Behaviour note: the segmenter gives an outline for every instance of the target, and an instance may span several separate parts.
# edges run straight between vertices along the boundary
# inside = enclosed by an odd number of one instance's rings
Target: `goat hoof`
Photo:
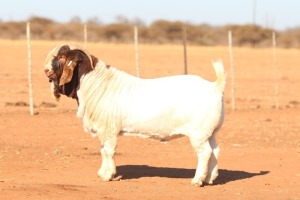
[[[206,183],[209,185],[213,185],[214,184],[213,181],[210,181]]]
[[[110,181],[114,178],[114,174],[111,175],[111,174],[103,172],[99,170],[98,175],[99,179],[100,177],[102,181],[106,182]]]
[[[105,182],[111,181],[113,178],[114,177],[108,176],[99,176],[98,174],[99,179],[100,177],[102,181]]]
[[[204,186],[202,181],[194,180],[192,180],[191,185],[193,185],[195,187],[203,187]]]

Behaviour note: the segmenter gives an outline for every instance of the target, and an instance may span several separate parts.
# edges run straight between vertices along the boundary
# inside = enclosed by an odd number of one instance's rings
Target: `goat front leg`
[[[116,174],[116,167],[114,159],[115,152],[116,146],[116,140],[106,140],[101,146],[101,150],[100,150],[102,158],[102,163],[100,168],[98,171],[98,176],[104,181],[109,181],[113,179],[115,174]]]

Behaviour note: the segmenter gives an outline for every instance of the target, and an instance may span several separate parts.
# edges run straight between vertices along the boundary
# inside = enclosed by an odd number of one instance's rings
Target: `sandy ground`
[[[300,200],[300,69],[300,50],[277,50],[277,64],[279,68],[279,110],[274,109],[274,75],[271,49],[256,49],[238,48],[234,49],[235,55],[236,110],[231,112],[231,80],[227,50],[227,47],[188,47],[189,73],[196,73],[209,80],[214,80],[214,75],[210,63],[211,59],[222,57],[228,73],[228,82],[225,95],[226,111],[225,121],[217,139],[222,151],[219,160],[219,176],[214,185],[197,188],[190,185],[196,166],[196,156],[187,138],[176,139],[166,144],[157,141],[131,137],[120,137],[116,158],[118,181],[102,182],[97,176],[97,171],[100,166],[101,160],[99,141],[83,132],[81,121],[75,116],[77,105],[74,101],[63,97],[59,103],[50,97],[49,85],[42,71],[43,62],[48,51],[60,42],[43,42],[33,41],[32,46],[33,84],[35,110],[38,114],[30,117],[28,103],[27,58],[26,43],[22,41],[1,41],[0,59],[0,196],[0,200],[13,199],[207,199],[273,199]],[[172,45],[157,46],[152,45],[140,45],[141,76],[147,78],[157,77],[182,73],[182,47]],[[89,50],[102,60],[132,74],[135,74],[135,66],[133,45],[108,44],[88,44]]]

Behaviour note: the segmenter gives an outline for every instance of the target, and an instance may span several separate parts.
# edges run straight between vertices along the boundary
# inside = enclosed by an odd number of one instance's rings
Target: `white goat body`
[[[216,144],[214,135],[216,131],[221,125],[223,121],[224,110],[223,105],[223,92],[225,84],[225,78],[222,63],[218,62],[213,63],[218,77],[217,82],[210,82],[198,76],[190,75],[184,75],[153,79],[141,79],[122,72],[112,67],[107,68],[105,64],[100,61],[93,71],[85,75],[81,80],[80,90],[78,91],[79,105],[77,116],[83,119],[83,123],[85,130],[95,136],[99,137],[102,142],[102,148],[110,152],[114,152],[117,135],[121,133],[132,133],[139,136],[155,138],[163,140],[168,140],[179,136],[184,135],[189,137],[193,146],[198,154],[201,149],[208,150],[208,155],[199,155],[199,162],[207,160],[207,165],[198,164],[199,169],[196,171],[205,171],[193,179],[192,184],[201,185],[204,180],[211,184],[217,176],[217,162],[218,147]],[[110,164],[114,169],[99,170],[99,174],[104,180],[111,179],[115,173],[114,164]],[[104,143],[112,140],[113,142]],[[208,164],[210,159],[211,164]]]
[[[114,158],[115,151],[117,144],[117,139],[120,134],[128,134],[165,140],[185,136],[189,137],[191,143],[198,157],[198,163],[195,175],[192,181],[192,185],[201,185],[205,182],[212,184],[218,174],[217,162],[219,151],[215,138],[216,133],[220,128],[223,122],[224,116],[223,93],[225,86],[226,78],[222,62],[218,61],[212,62],[218,79],[213,83],[194,75],[183,75],[153,79],[142,79],[132,76],[113,67],[109,67],[103,62],[94,57],[84,50],[71,48],[66,45],[52,50],[47,57],[44,69],[47,76],[55,88],[55,96],[59,99],[59,93],[69,96],[78,100],[79,105],[77,116],[82,119],[85,131],[100,139],[101,147],[102,165],[97,174],[105,181],[111,180],[116,173]],[[69,77],[77,67],[80,72],[80,81],[75,82]],[[60,77],[67,78],[65,82],[61,81],[58,83]],[[74,63],[70,69],[67,63]],[[81,55],[86,53],[86,58]],[[73,92],[77,90],[77,95]]]
[[[100,61],[94,70],[83,77],[78,95],[80,103],[77,116],[83,119],[85,129],[94,135],[98,136],[122,133],[133,133],[150,137],[156,137],[160,139],[166,139],[180,134],[188,136],[194,133],[203,137],[203,142],[209,138],[220,121],[222,113],[222,93],[223,88],[218,88],[215,82],[209,82],[198,76],[190,75],[183,75],[152,79],[140,79],[120,71],[111,67],[107,69],[105,63]],[[202,132],[207,134],[198,134]]]

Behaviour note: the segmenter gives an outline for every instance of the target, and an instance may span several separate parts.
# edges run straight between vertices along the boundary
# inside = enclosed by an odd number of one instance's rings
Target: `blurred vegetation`
[[[128,43],[133,41],[133,26],[137,25],[139,28],[139,42],[144,43],[182,43],[182,28],[185,24],[187,31],[187,39],[189,44],[206,46],[227,45],[228,41],[227,36],[230,29],[233,35],[233,44],[237,46],[270,47],[272,44],[272,32],[276,31],[277,37],[277,46],[287,48],[300,48],[300,27],[279,31],[251,24],[239,25],[211,26],[207,24],[202,24],[198,25],[176,21],[157,20],[149,25],[145,25],[141,19],[128,20],[125,16],[116,16],[116,22],[109,24],[104,24],[96,17],[90,19],[86,22],[88,29],[88,42],[99,42],[103,41]],[[28,20],[31,24],[31,38],[41,40],[83,40],[83,23],[79,17],[73,17],[68,23],[59,23],[46,18],[32,16]],[[24,39],[26,36],[26,22],[4,22],[0,20],[0,39]]]

